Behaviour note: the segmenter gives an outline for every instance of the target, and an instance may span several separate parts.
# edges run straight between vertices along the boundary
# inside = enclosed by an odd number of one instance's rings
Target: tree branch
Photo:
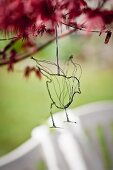
[[[54,36],[54,38],[48,41],[48,42],[37,48],[32,52],[22,56],[22,57],[17,58],[19,57],[16,58],[18,59],[15,59],[14,63],[16,63],[25,59],[31,56],[40,51],[52,43],[56,38]],[[74,29],[69,31],[68,31],[63,34],[57,37],[60,39],[69,35],[73,33],[76,29]],[[0,66],[3,66],[9,64],[10,61],[9,60],[5,61],[3,59],[3,62],[0,62]]]

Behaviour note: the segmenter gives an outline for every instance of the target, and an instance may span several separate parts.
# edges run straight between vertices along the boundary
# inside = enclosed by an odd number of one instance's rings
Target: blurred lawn
[[[23,73],[14,72],[9,74],[3,67],[0,70],[0,156],[10,151],[18,146],[29,138],[32,128],[38,125],[43,123],[49,116],[50,99],[47,92],[45,83],[45,79],[39,80],[33,75],[27,80],[24,78]],[[81,80],[81,88],[82,94],[76,96],[74,101],[71,107],[75,107],[83,104],[95,101],[104,100],[113,100],[113,69],[105,69],[101,70],[88,65],[82,65],[83,72]],[[67,45],[65,40],[60,42],[64,46],[65,50],[60,50],[62,51],[61,58],[68,56],[76,51],[79,53],[80,47],[67,37],[66,39],[71,46]],[[48,47],[45,51],[42,51],[40,55],[48,58],[48,56],[53,56],[55,52],[52,48]],[[54,112],[58,111],[55,107],[53,110]]]

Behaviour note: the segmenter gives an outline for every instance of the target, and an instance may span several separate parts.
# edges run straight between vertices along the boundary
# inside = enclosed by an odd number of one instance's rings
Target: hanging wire
[[[56,24],[55,28],[55,32],[56,40],[56,54],[57,66],[57,70],[58,76],[60,74],[59,63],[59,52],[58,39],[58,29]]]

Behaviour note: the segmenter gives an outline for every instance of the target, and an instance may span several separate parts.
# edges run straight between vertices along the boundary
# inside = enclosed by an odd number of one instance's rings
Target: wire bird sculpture
[[[59,73],[57,69],[58,67],[58,65],[56,63],[44,60],[38,60],[32,57],[36,62],[37,64],[37,66],[36,66],[42,74],[43,75],[47,78],[46,85],[50,99],[51,99],[50,113],[52,121],[53,126],[51,127],[57,128],[59,127],[57,127],[53,118],[52,109],[53,105],[57,107],[59,109],[63,109],[65,110],[66,118],[66,122],[71,122],[73,121],[70,121],[68,114],[66,110],[71,104],[73,101],[75,94],[79,94],[81,93],[80,86],[80,79],[82,72],[81,66],[73,61],[73,57],[71,55],[69,59],[65,64],[65,68],[63,70],[59,65]],[[79,72],[79,76],[77,79],[77,75]],[[71,71],[68,69],[71,68]],[[72,122],[74,123],[76,123],[76,122]]]
[[[47,78],[46,85],[50,99],[51,99],[50,113],[53,125],[52,127],[57,128],[53,118],[52,109],[53,105],[54,105],[59,109],[65,109],[66,119],[67,122],[71,122],[68,115],[66,110],[71,104],[76,93],[80,94],[81,93],[80,86],[80,79],[82,72],[81,66],[78,64],[73,62],[73,56],[70,56],[68,61],[65,64],[66,68],[62,69],[59,64],[59,55],[58,36],[58,28],[57,24],[55,28],[55,32],[56,38],[55,36],[56,44],[56,63],[44,60],[43,61],[39,60],[36,59],[32,57],[36,62],[37,63],[37,67],[42,74],[43,75]],[[77,73],[78,69],[80,74],[78,79],[77,77]],[[69,69],[70,67],[72,71],[70,73]],[[78,68],[79,66],[79,70]],[[74,123],[76,123],[75,121]]]

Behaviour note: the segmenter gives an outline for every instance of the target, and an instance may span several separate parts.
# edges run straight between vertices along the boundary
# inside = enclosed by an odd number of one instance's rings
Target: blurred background
[[[11,151],[24,142],[29,138],[31,134],[31,130],[35,127],[45,122],[49,116],[50,110],[50,103],[51,103],[46,87],[45,83],[45,79],[43,76],[40,81],[33,73],[27,80],[24,76],[23,68],[31,63],[31,59],[27,59],[14,65],[15,68],[13,72],[8,72],[6,67],[0,67],[0,156],[1,156]],[[81,94],[76,96],[73,103],[72,102],[71,108],[74,108],[80,105],[96,101],[105,100],[113,100],[113,41],[112,37],[108,45],[104,44],[104,37],[97,34],[91,35],[77,35],[73,34],[59,40],[60,56],[60,63],[64,63],[68,59],[70,55],[74,55],[74,60],[81,65],[82,69],[82,76],[80,81],[81,85]],[[48,46],[38,53],[33,56],[34,57],[47,60],[55,61],[55,44],[54,42]],[[38,44],[44,43],[46,37],[36,39]],[[4,42],[0,42],[0,46],[1,48],[5,45],[6,41]],[[59,110],[54,107],[53,111],[56,112]],[[21,43],[18,43],[16,48],[19,48]]]

